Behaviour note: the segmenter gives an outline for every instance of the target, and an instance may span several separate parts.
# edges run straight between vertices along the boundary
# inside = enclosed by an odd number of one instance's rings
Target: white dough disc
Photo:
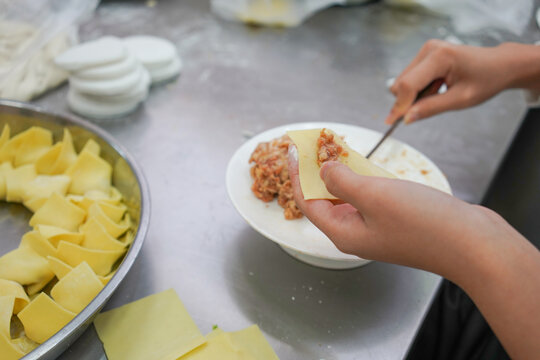
[[[96,119],[107,119],[116,118],[130,113],[136,109],[140,101],[111,101],[97,100],[94,98],[78,92],[74,89],[70,87],[67,98],[69,107],[72,111],[83,116]]]
[[[141,79],[138,84],[133,87],[129,92],[123,94],[117,95],[109,96],[109,99],[116,100],[124,100],[143,101],[147,98],[151,82],[151,78],[148,71],[144,68],[140,67],[142,68],[142,74]]]
[[[98,79],[109,79],[119,77],[135,70],[139,62],[132,54],[128,53],[128,55],[123,59],[116,62],[111,63],[103,65],[99,65],[94,67],[83,69],[74,73],[74,77],[93,80]]]
[[[56,57],[54,62],[60,67],[69,71],[74,71],[89,67],[120,61],[126,57],[127,51],[121,40],[115,37],[107,36],[96,40],[87,42],[73,47]]]
[[[106,96],[107,95],[119,95],[130,90],[140,82],[144,70],[140,64],[135,70],[118,78],[108,79],[102,79],[92,80],[79,78],[75,76],[70,77],[69,82],[71,87],[72,87],[77,91],[81,93]]]
[[[128,50],[138,58],[147,69],[152,69],[159,68],[168,64],[177,56],[175,47],[173,43],[165,39],[151,36],[132,36],[124,39],[124,43]]]
[[[128,91],[124,93],[116,95],[105,95],[107,96],[99,95],[83,94],[84,96],[97,102],[114,102],[137,101],[144,101],[148,94],[150,83],[150,76],[147,70],[141,67],[143,72],[140,81],[132,88]]]
[[[168,65],[160,68],[154,69],[149,69],[150,76],[152,80],[152,84],[153,84],[174,78],[180,74],[182,67],[182,62],[179,57],[175,57]]]

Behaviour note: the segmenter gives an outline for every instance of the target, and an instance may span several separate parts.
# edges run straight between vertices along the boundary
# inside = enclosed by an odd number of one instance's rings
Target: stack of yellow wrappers
[[[204,337],[200,332],[174,290],[170,289],[98,315],[94,323],[99,337],[103,343],[108,360],[122,360],[126,359],[135,360],[279,360],[259,329],[255,324],[247,328],[236,332],[225,332],[217,328]]]
[[[101,290],[113,275],[115,263],[120,259],[133,239],[132,224],[121,195],[111,184],[112,166],[100,157],[100,146],[93,140],[89,140],[78,154],[75,150],[70,132],[65,128],[62,141],[54,143],[52,131],[35,126],[12,137],[6,124],[0,136],[0,201],[21,203],[34,213],[28,224],[33,228],[23,236],[18,247],[0,257],[0,358],[8,360],[20,358],[53,335],[75,317]]]

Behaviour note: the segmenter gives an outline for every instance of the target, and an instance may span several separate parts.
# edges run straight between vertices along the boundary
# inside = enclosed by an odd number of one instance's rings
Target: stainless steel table
[[[103,3],[81,29],[81,39],[86,40],[109,34],[121,36],[143,33],[167,37],[176,44],[185,64],[181,77],[173,83],[155,87],[142,108],[122,121],[103,126],[129,149],[141,164],[150,184],[152,201],[151,225],[148,236],[138,260],[107,306],[109,309],[171,287],[175,288],[202,332],[208,333],[216,323],[225,330],[236,330],[257,322],[281,359],[398,359],[404,357],[436,291],[440,277],[425,272],[377,262],[351,271],[332,271],[315,268],[296,261],[248,226],[235,211],[226,195],[224,177],[228,160],[247,135],[287,123],[305,121],[334,121],[361,125],[381,131],[386,128],[382,121],[394,100],[385,87],[385,80],[398,74],[412,58],[423,42],[432,37],[444,38],[450,32],[447,20],[389,8],[380,3],[352,8],[333,8],[316,15],[300,27],[293,29],[258,29],[216,19],[210,12],[206,1],[187,1],[159,1],[153,9],[140,2]],[[447,175],[456,195],[470,202],[479,201],[525,110],[524,104],[517,92],[508,92],[475,109],[442,115],[428,121],[400,128],[394,135],[430,156]],[[92,326],[61,358],[83,360],[105,357]],[[40,99],[37,103],[54,110],[66,110],[66,86]],[[488,44],[490,39],[478,37],[471,40]]]

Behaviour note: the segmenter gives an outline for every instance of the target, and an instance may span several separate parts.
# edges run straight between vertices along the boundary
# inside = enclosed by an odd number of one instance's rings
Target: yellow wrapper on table
[[[203,345],[182,357],[178,360],[236,360],[240,359],[245,360],[279,360],[257,325],[253,325],[245,329],[234,332],[225,332],[220,329],[216,329],[206,336],[207,342]]]
[[[94,322],[99,337],[103,343],[107,356],[109,360],[175,360],[204,343],[205,339],[198,329],[174,290],[170,289],[166,291],[150,296],[98,315]]]

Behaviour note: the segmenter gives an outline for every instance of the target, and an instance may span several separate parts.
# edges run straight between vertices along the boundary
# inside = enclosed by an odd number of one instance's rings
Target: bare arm
[[[540,252],[496,213],[484,207],[469,204],[436,190],[407,181],[359,176],[341,164],[330,162],[323,165],[320,174],[329,191],[346,203],[336,204],[326,200],[303,200],[298,178],[298,167],[293,153],[289,158],[289,168],[296,202],[305,215],[331,239],[340,250],[365,258],[405,265],[437,273],[462,287],[477,305],[511,357],[517,359],[537,359],[540,352]],[[510,43],[491,48],[452,45],[436,39],[426,43],[416,57],[397,79],[391,89],[397,99],[385,122],[392,123],[403,114],[408,123],[450,110],[460,109],[476,105],[509,88],[522,88],[539,92],[540,88],[540,47]],[[443,78],[449,90],[445,93],[425,98],[413,105],[417,93],[432,81]]]
[[[289,168],[296,202],[305,215],[331,239],[341,251],[365,258],[405,265],[437,273],[461,286],[473,299],[510,355],[516,359],[537,359],[540,349],[540,252],[499,216],[490,210],[479,206],[469,204],[436,190],[408,181],[359,176],[339,163],[331,162],[324,164],[321,170],[321,176],[330,192],[347,203],[335,204],[327,200],[303,200],[298,177],[298,166],[293,154],[289,158]]]

